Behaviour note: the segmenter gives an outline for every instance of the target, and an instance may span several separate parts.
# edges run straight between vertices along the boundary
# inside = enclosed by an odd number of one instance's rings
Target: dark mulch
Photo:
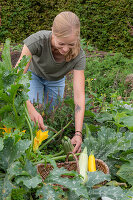
[[[15,51],[11,52],[10,56],[11,54],[11,60],[13,68],[16,64],[20,56],[21,52]],[[2,52],[0,52],[0,60],[2,60],[1,56]]]
[[[13,51],[15,52],[11,52],[11,61],[13,66],[15,66],[20,56],[21,52]]]

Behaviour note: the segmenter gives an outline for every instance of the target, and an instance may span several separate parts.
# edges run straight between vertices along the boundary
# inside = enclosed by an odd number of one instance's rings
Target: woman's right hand
[[[46,126],[44,125],[42,116],[37,112],[32,103],[28,100],[27,102],[27,106],[30,117],[33,122],[34,120],[35,125],[37,122],[38,124],[39,129],[46,130]]]

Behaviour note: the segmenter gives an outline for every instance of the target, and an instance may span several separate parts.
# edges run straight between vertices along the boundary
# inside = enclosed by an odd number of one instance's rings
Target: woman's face
[[[54,47],[58,49],[59,53],[65,56],[70,50],[71,49],[75,47],[78,39],[78,37],[72,34],[73,35],[71,35],[67,37],[56,37],[54,34],[53,39],[53,41]]]

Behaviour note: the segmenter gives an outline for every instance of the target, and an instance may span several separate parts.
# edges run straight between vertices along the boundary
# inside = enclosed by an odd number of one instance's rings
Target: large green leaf
[[[17,71],[19,75],[20,78],[23,73],[23,70],[29,61],[30,60],[30,56],[28,56],[24,55],[16,68]],[[19,71],[18,72],[18,70],[19,70]]]
[[[12,189],[16,188],[17,184],[20,185],[20,183],[24,183],[22,184],[28,188],[28,189],[35,188],[42,182],[41,178],[37,173],[36,167],[32,165],[32,163],[28,160],[27,159],[25,165],[22,165],[24,164],[18,161],[14,162],[13,162],[7,170],[7,173],[5,174],[5,178],[1,179],[0,184],[0,190],[2,195],[2,199],[4,199],[9,195],[11,194],[12,190]]]
[[[2,122],[1,120],[2,124],[4,124],[4,126],[11,128],[20,128],[18,125],[18,123],[16,123],[14,114],[10,114],[8,115],[3,117],[3,118]],[[6,110],[5,109],[5,111],[6,111]]]
[[[117,173],[117,175],[126,181],[133,186],[133,160],[131,160],[127,163],[123,164],[120,168]]]
[[[7,70],[11,70],[12,66],[11,62],[10,49],[10,39],[8,39],[10,38],[6,39],[4,46],[3,52],[2,53],[2,57],[3,65],[6,69]]]
[[[36,188],[38,184],[42,182],[41,178],[38,176],[34,177],[33,177],[29,179],[24,181],[24,185],[28,188]]]
[[[108,156],[111,154],[118,152],[121,150],[126,150],[131,146],[131,142],[129,138],[121,134],[123,133],[116,133],[113,129],[104,127],[101,127],[97,134],[97,137],[93,137],[89,132],[89,137],[84,140],[83,145],[83,146],[87,146],[88,151],[88,155],[93,151],[95,155],[95,157],[100,159],[104,161],[106,161]]]
[[[23,186],[24,184],[27,188],[32,189],[30,188],[35,188],[39,185],[38,184],[42,182],[41,178],[38,176],[34,177],[26,176],[20,176],[22,177],[18,177],[16,178],[16,182],[19,186],[19,184],[23,183]]]
[[[79,200],[79,199],[79,198],[74,192],[74,191],[69,190],[67,193],[68,200]],[[90,200],[90,198],[89,197],[85,198],[83,197],[81,198],[80,199],[80,200]]]
[[[88,198],[88,195],[86,187],[83,184],[82,186],[82,181],[81,177],[76,173],[78,172],[73,171],[69,171],[65,169],[63,167],[61,168],[57,168],[52,170],[49,175],[45,180],[46,183],[57,184],[64,186],[66,188],[67,188],[72,191],[79,197],[81,196],[82,197]],[[62,178],[61,175],[65,175],[74,176],[74,177],[70,179],[71,178],[64,177],[66,178]]]
[[[36,165],[35,167],[30,161],[26,159],[24,167],[20,162],[17,162],[13,163],[9,169],[8,170],[8,174],[9,172],[10,176],[14,176],[17,175],[17,177],[15,179],[17,184],[24,183],[22,184],[26,186],[26,187],[30,189],[31,188],[36,188],[38,184],[42,182],[42,179],[41,178],[37,173]],[[16,171],[16,175],[15,173]]]
[[[7,170],[11,164],[21,156],[29,147],[31,143],[31,141],[27,140],[20,140],[19,142],[15,143],[13,138],[10,138],[10,137],[4,140],[4,147],[0,153],[0,166],[5,170]]]
[[[129,129],[131,131],[133,131],[133,116],[128,116],[124,118],[122,118],[122,120],[125,126],[126,125]]]
[[[0,90],[0,100],[1,102],[4,101],[8,103],[12,101],[10,100],[8,94],[3,91],[5,90]]]
[[[104,181],[106,180],[109,181],[111,180],[111,178],[110,174],[105,174],[101,171],[97,171],[93,172],[88,172],[88,182],[86,184],[87,187],[90,188],[97,184],[99,184]]]
[[[0,114],[2,114],[6,112],[10,112],[12,110],[12,106],[8,104],[7,105],[3,105],[1,109],[0,110]]]
[[[111,121],[113,117],[113,115],[107,112],[101,113],[103,112],[99,113],[98,112],[96,119],[98,122],[102,123],[106,121]]]
[[[61,195],[65,194],[64,193],[63,190],[62,190],[58,188],[58,190],[55,190],[53,186],[49,184],[46,184],[44,183],[43,187],[37,191],[36,195],[37,197],[42,196],[44,200],[60,200],[61,198],[60,199]]]
[[[88,138],[85,138],[83,142],[82,147],[87,146],[88,154],[88,155],[93,151],[95,158],[103,160],[109,167],[110,171],[111,174],[115,174],[116,172],[115,164],[120,165],[123,163],[121,159],[120,161],[120,157],[116,157],[115,155],[119,153],[121,151],[125,151],[131,148],[133,138],[133,134],[129,133],[128,134],[116,133],[115,130],[111,129],[112,128],[100,127],[102,128],[98,131],[96,136],[92,136],[92,135],[89,131],[88,134]]]
[[[0,193],[1,197],[0,195],[1,199],[2,200],[6,200],[6,199],[9,195],[11,193],[12,189],[16,188],[15,187],[8,178],[8,175],[6,174],[5,178],[1,179],[0,182]]]
[[[22,85],[25,87],[23,88],[27,93],[27,90],[29,87],[30,86],[29,81],[29,76],[30,72],[26,72],[28,73],[22,75],[22,77],[21,75],[18,81],[17,79],[17,83]]]
[[[94,197],[92,198],[97,199],[101,197],[108,197],[114,200],[131,200],[133,196],[133,192],[128,190],[123,190],[123,189],[119,187],[109,186],[102,186],[104,187],[99,187],[101,188],[91,190],[91,197]]]
[[[24,175],[28,176],[29,175],[28,172],[24,171],[22,163],[19,161],[15,161],[17,162],[13,162],[10,166],[7,171],[9,175],[10,179],[15,176],[17,176],[22,175],[20,176]]]
[[[7,93],[10,94],[8,98],[10,97],[11,101],[15,100],[14,99],[17,94],[17,92],[21,86],[21,84],[18,84],[16,85],[13,84],[9,86],[11,87],[7,89]]]

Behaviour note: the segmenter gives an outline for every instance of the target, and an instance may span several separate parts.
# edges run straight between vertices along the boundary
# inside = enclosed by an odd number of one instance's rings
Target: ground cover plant
[[[92,150],[95,157],[103,160],[109,166],[110,174],[105,174],[101,171],[91,172],[87,172],[88,180],[84,185],[82,182],[82,177],[75,171],[69,171],[62,167],[60,169],[56,166],[56,162],[64,162],[66,157],[61,140],[65,136],[71,137],[74,130],[74,104],[71,97],[66,98],[64,102],[50,114],[39,109],[44,118],[44,123],[48,126],[47,130],[43,132],[30,120],[25,103],[28,98],[27,93],[29,85],[30,73],[23,74],[24,67],[28,61],[28,57],[24,57],[17,68],[12,68],[10,53],[10,41],[8,38],[5,43],[0,64],[0,82],[1,86],[0,93],[0,175],[0,199],[5,200],[22,200],[31,199],[35,200],[39,199],[66,200],[66,199],[83,200],[89,199],[94,200],[99,200],[103,197],[109,197],[115,200],[127,200],[132,199],[133,195],[132,169],[133,161],[133,117],[132,100],[130,96],[127,100],[118,98],[118,94],[115,93],[110,96],[111,102],[106,101],[105,95],[100,96],[93,92],[91,89],[87,90],[88,84],[86,88],[86,106],[83,133],[83,139],[82,150],[87,146],[88,156]],[[37,172],[37,163],[52,164],[54,168],[43,182],[41,177]],[[59,186],[54,184],[60,184],[69,190],[62,190]],[[68,175],[74,177],[70,179],[67,177],[63,178],[62,175]],[[107,181],[105,185],[98,185],[103,181]],[[97,188],[93,187],[98,184]],[[65,114],[67,111],[67,117]]]
[[[133,62],[133,58],[127,58],[121,53],[115,53],[115,54],[103,52],[105,54],[98,54],[101,52],[96,51],[96,49],[89,50],[89,54],[88,52],[87,44],[84,48],[87,52],[87,61],[85,73],[86,83],[86,92],[90,89],[100,97],[102,93],[103,94],[106,95],[106,99],[110,102],[110,94],[113,93],[117,92],[120,96],[126,97],[130,96],[128,91],[130,86],[131,85],[126,83],[126,79],[127,75],[132,74]],[[91,57],[92,52],[93,52],[93,56],[95,55],[95,57]]]

